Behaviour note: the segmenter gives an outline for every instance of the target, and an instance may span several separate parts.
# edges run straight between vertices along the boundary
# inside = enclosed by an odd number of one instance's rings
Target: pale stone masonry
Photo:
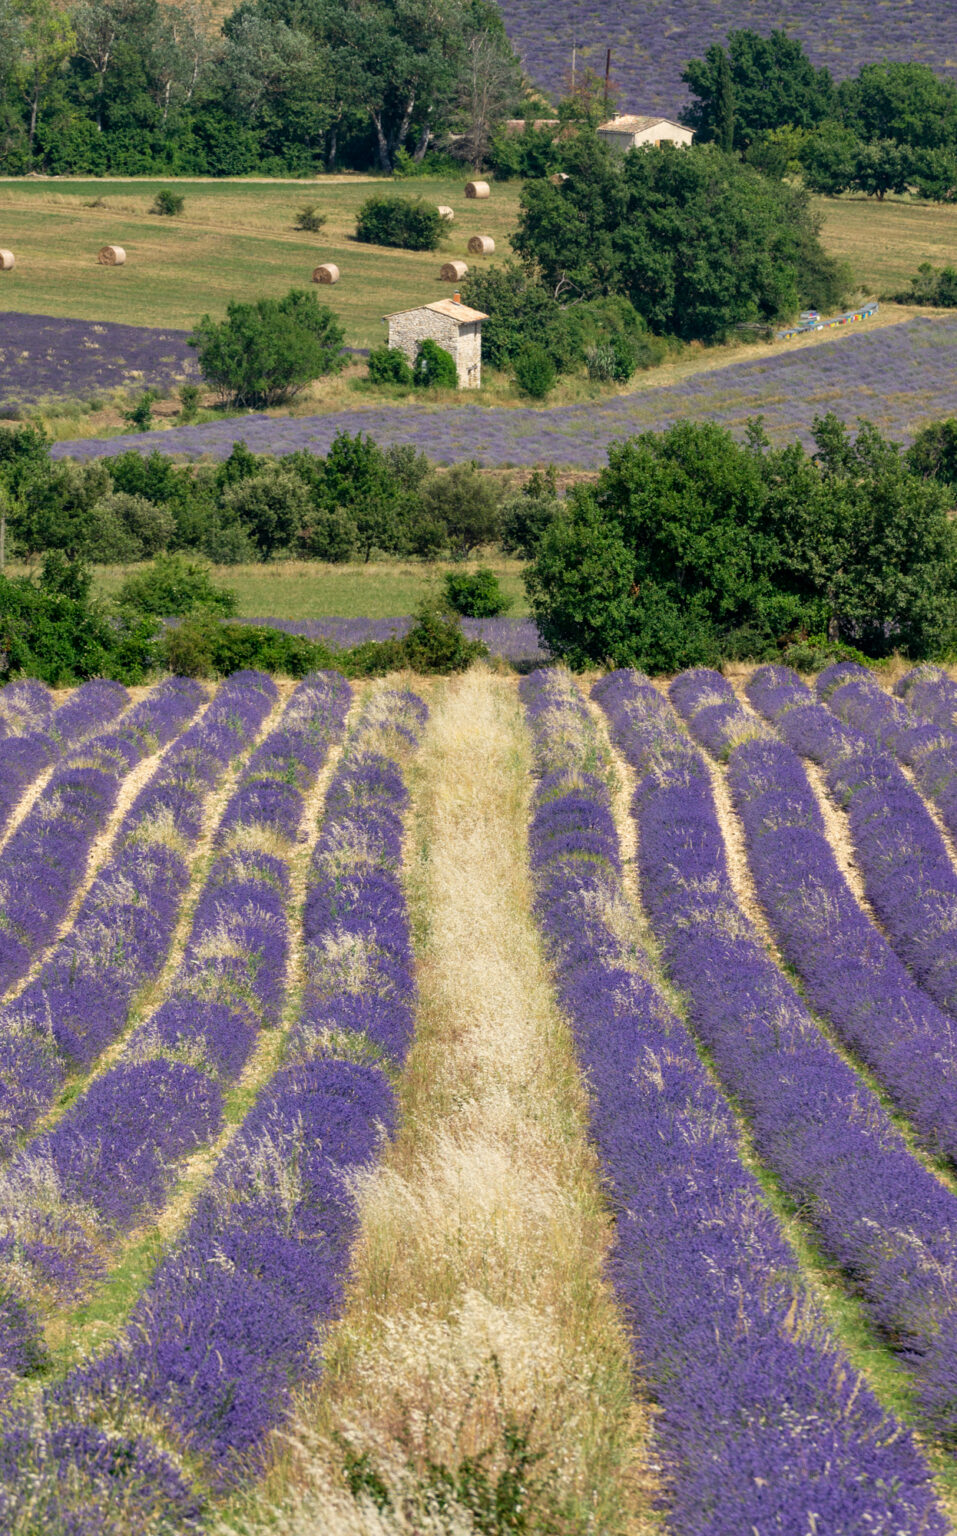
[[[632,148],[669,142],[685,146],[693,143],[694,133],[690,128],[661,117],[636,115],[616,115],[596,128],[598,136],[613,149],[624,152]]]
[[[481,326],[487,315],[453,299],[444,299],[384,317],[388,324],[388,345],[403,351],[411,364],[415,361],[420,343],[426,339],[432,339],[455,359],[459,389],[479,388],[481,384]]]

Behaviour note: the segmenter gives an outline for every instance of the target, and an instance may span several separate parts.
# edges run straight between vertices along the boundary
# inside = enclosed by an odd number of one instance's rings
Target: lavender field
[[[486,465],[551,463],[593,468],[602,464],[609,442],[644,430],[660,430],[680,419],[712,420],[742,434],[748,419],[760,415],[772,440],[797,438],[808,444],[814,416],[832,411],[852,426],[863,415],[896,440],[907,441],[926,422],[957,413],[957,317],[933,318],[922,317],[869,332],[864,330],[812,346],[770,353],[764,358],[704,371],[670,387],[648,385],[625,395],[587,405],[546,409],[500,409],[464,404],[441,410],[415,407],[351,411],[312,417],[273,417],[253,413],[212,423],[107,440],[87,439],[56,443],[52,455],[80,459],[115,455],[133,448],[145,453],[154,449],[186,458],[225,458],[239,438],[256,452],[280,454],[302,449],[324,455],[337,431],[366,432],[382,443],[412,444],[440,463],[474,458]]]
[[[599,6],[586,0],[564,0],[556,6],[541,0],[500,0],[508,36],[532,78],[556,98],[566,91],[575,44],[579,69],[588,66],[603,74],[607,47],[612,48],[612,71],[619,110],[677,115],[689,100],[680,76],[689,59],[702,57],[712,43],[724,43],[730,30],[749,28],[764,34],[781,28],[801,40],[814,63],[827,66],[838,80],[856,73],[863,64],[887,58],[923,62],[944,76],[957,76],[957,14],[947,0],[917,0],[907,5],[890,5],[871,0],[833,0],[825,9],[815,0],[795,0],[783,11],[766,0],[751,0],[745,5],[724,0],[689,0],[679,8],[658,0],[623,0],[615,6]]]
[[[49,397],[70,397],[88,399],[117,388],[136,390],[168,387],[200,378],[194,351],[186,345],[188,332],[104,322],[100,323],[10,312],[0,313],[0,406],[30,404]]]
[[[737,684],[700,668],[663,685],[622,670],[586,687],[562,669],[362,684],[319,672],[294,685],[244,671],[215,686],[173,677],[137,693],[96,681],[64,697],[23,681],[0,690],[0,1518],[10,1532],[166,1536],[224,1529],[241,1502],[245,1531],[283,1530],[353,1536],[370,1529],[358,1464],[373,1477],[378,1510],[426,1511],[437,1445],[456,1532],[470,1532],[462,1422],[513,1437],[489,1441],[490,1466],[520,1444],[545,1472],[522,1493],[545,1530],[559,1489],[571,1510],[602,1507],[602,1530],[622,1532],[651,1517],[671,1536],[740,1536],[740,1531],[944,1536],[953,1530],[957,1357],[957,685],[935,667],[917,667],[888,692],[867,668],[841,663],[809,684],[784,667],[762,666]],[[330,1427],[288,1485],[287,1431],[306,1436],[313,1421]],[[556,1323],[550,1265],[570,1293]],[[352,644],[354,620],[314,631]]]

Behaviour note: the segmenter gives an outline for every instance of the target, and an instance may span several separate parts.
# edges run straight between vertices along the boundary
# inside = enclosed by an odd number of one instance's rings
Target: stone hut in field
[[[611,148],[623,153],[632,148],[648,145],[658,146],[665,141],[688,147],[694,140],[694,131],[686,126],[658,116],[617,114],[597,127],[597,134]]]
[[[458,387],[464,389],[481,387],[481,326],[487,315],[462,303],[457,295],[451,299],[444,299],[386,316],[389,346],[401,350],[413,365],[421,341],[431,339],[452,355],[456,365]]]

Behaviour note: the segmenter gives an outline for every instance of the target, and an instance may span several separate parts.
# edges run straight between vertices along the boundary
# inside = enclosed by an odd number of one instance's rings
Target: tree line
[[[901,193],[912,188],[929,201],[957,200],[957,86],[922,64],[887,60],[866,64],[855,77],[836,83],[827,68],[813,65],[799,42],[780,30],[763,37],[749,29],[730,32],[726,46],[714,44],[702,59],[690,61],[682,76],[693,98],[684,120],[694,128],[699,142],[713,142],[726,151],[735,152],[769,175],[781,177],[798,171],[809,189],[829,196],[852,190],[883,199],[888,192]]]
[[[482,160],[496,124],[522,103],[521,75],[493,0],[312,0],[243,0],[219,26],[204,0],[161,5],[157,0],[82,0],[66,8],[51,0],[0,0],[0,167],[8,175],[38,167],[55,174],[305,174],[346,165],[391,172],[422,161],[436,141],[454,134],[458,152],[471,161]]]

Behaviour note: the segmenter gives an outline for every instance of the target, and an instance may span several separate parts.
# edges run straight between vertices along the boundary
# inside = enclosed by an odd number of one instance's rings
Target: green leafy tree
[[[15,67],[15,75],[28,110],[28,150],[32,154],[40,105],[52,83],[64,68],[74,47],[75,37],[69,16],[57,7],[52,0],[17,0],[15,11],[19,24],[18,55]]]
[[[344,364],[342,349],[344,333],[335,314],[309,291],[293,290],[281,300],[261,299],[252,303],[230,302],[225,320],[216,322],[208,315],[202,316],[189,341],[197,350],[200,369],[205,381],[225,398],[232,398],[237,404],[264,407],[290,399],[317,377],[340,371]]]
[[[241,526],[255,546],[261,559],[268,560],[280,551],[291,548],[302,522],[309,514],[312,504],[308,486],[294,472],[273,463],[252,476],[239,480],[227,488],[222,497],[223,507]]]
[[[630,152],[620,161],[596,164],[594,177],[574,177],[560,186],[531,184],[523,190],[521,219],[513,244],[524,261],[537,264],[544,281],[557,293],[567,286],[588,295],[624,294],[654,333],[688,339],[722,339],[739,326],[777,321],[810,304],[823,308],[839,304],[848,279],[845,271],[824,252],[806,193],[774,181],[711,146],[684,148],[665,145]]]
[[[885,60],[864,66],[855,79],[843,81],[838,90],[843,120],[859,139],[868,142],[887,140],[916,149],[951,147],[957,142],[957,87],[924,64]]]
[[[836,91],[828,70],[811,65],[801,43],[779,30],[764,38],[751,30],[731,31],[726,49],[716,43],[709,48],[704,58],[689,62],[682,76],[693,97],[685,118],[701,142],[714,141],[721,149],[745,151],[760,133],[785,126],[811,128],[836,113]]]
[[[515,362],[515,379],[521,392],[534,399],[544,400],[555,386],[557,376],[554,364],[545,347],[535,342],[528,342],[520,352]]]
[[[800,150],[800,160],[806,185],[810,191],[829,196],[835,196],[849,189],[855,183],[861,142],[852,130],[835,122],[827,122],[807,138]]]
[[[501,496],[497,484],[479,470],[475,463],[457,463],[445,472],[433,474],[423,486],[421,495],[423,512],[435,523],[445,528],[447,542],[457,557],[465,558],[475,549],[497,542],[501,532]]]
[[[316,503],[331,512],[337,510],[348,514],[354,532],[351,540],[367,563],[375,550],[388,554],[398,553],[402,546],[404,521],[417,500],[383,451],[373,439],[358,432],[354,437],[342,431],[336,435],[319,473],[315,491]]]
[[[856,160],[853,186],[882,202],[888,192],[900,194],[906,191],[913,171],[913,157],[908,148],[888,139],[883,139],[860,145]]]
[[[906,455],[907,461],[912,470],[923,478],[934,478],[947,487],[951,497],[957,494],[957,418],[949,418],[932,423],[918,432]],[[957,285],[957,271],[954,275]]]

